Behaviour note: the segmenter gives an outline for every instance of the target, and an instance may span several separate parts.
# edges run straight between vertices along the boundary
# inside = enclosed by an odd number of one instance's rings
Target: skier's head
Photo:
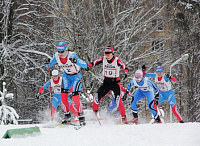
[[[67,52],[68,48],[68,44],[65,42],[58,42],[57,46],[57,50],[59,54],[59,55],[61,58],[66,57]]]
[[[143,73],[142,70],[138,70],[135,72],[135,76],[134,77],[136,78],[137,82],[140,82],[141,81],[143,77]]]
[[[107,60],[111,60],[112,59],[114,54],[114,50],[113,47],[109,46],[107,46],[104,51],[104,54],[107,59]]]
[[[159,77],[163,76],[164,72],[164,70],[162,66],[158,66],[157,68],[156,66],[156,72],[158,76]]]
[[[53,70],[52,72],[52,76],[54,80],[57,80],[59,76],[59,74],[58,70]]]

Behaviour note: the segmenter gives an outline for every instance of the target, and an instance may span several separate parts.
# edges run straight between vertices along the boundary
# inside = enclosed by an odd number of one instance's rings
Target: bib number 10
[[[105,71],[105,74],[108,75],[112,75],[114,73],[111,71]]]

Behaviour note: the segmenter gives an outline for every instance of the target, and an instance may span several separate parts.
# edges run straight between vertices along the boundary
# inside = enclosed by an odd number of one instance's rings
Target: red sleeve
[[[142,70],[143,74],[144,77],[146,73],[146,71],[144,70]]]
[[[91,69],[92,67],[97,65],[103,62],[103,57],[105,56],[100,57],[100,58],[96,60],[91,63],[88,64],[88,65]]]
[[[41,87],[38,93],[40,93],[40,94],[44,91],[43,87]]]
[[[128,74],[129,71],[126,65],[119,59],[118,58],[117,63],[120,67],[121,66],[125,73]]]
[[[172,81],[176,82],[178,80],[176,78],[172,76],[171,79]]]

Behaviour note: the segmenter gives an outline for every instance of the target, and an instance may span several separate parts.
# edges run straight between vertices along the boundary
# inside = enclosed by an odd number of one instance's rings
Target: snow
[[[186,146],[190,145],[195,146],[200,146],[200,137],[199,139],[200,131],[200,123],[178,123],[156,124],[150,124],[128,125],[117,125],[110,121],[101,121],[101,127],[97,121],[88,121],[86,126],[79,130],[75,130],[72,126],[59,127],[53,128],[44,128],[43,126],[47,124],[25,125],[0,125],[0,136],[3,137],[4,133],[9,129],[23,128],[28,127],[32,127],[36,126],[40,127],[41,135],[33,137],[20,138],[0,139],[0,145],[3,146],[57,146],[62,146],[66,145],[75,146],[93,146],[91,145],[100,146],[120,146],[124,145],[126,146],[130,145],[141,146],[170,146],[174,145],[179,146]]]

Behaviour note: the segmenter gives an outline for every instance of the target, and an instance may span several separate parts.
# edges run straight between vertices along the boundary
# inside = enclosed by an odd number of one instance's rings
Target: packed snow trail
[[[52,128],[43,128],[44,124],[32,125],[0,125],[0,136],[2,137],[6,131],[6,130],[11,129],[29,127],[35,126],[39,126],[41,131],[42,135],[34,137],[21,138],[1,139],[0,142],[1,146],[47,146],[56,146],[54,145],[64,146],[68,145],[75,146],[110,146],[110,145],[117,146],[127,145],[144,146],[175,146],[173,145],[180,146],[199,146],[200,142],[200,137],[199,139],[200,131],[200,123],[178,123],[156,124],[150,124],[128,125],[116,125],[110,121],[102,121],[102,126],[99,125],[97,121],[92,121],[87,123],[85,127],[78,130],[74,130],[73,126],[58,127]]]

